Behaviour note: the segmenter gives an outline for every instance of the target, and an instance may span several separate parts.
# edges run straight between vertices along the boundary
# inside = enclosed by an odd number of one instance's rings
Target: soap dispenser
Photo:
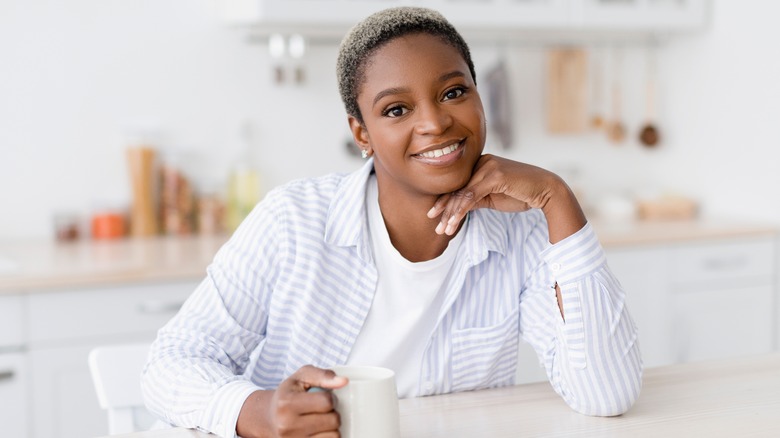
[[[244,122],[240,128],[239,137],[241,145],[240,152],[236,161],[232,167],[228,181],[226,227],[233,232],[261,199],[261,179],[253,161],[254,155],[252,148],[253,144],[252,128],[250,122]]]

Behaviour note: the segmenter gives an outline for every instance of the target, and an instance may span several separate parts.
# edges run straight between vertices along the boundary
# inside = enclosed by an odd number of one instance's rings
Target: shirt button
[[[557,272],[561,269],[561,265],[558,263],[553,263],[551,266],[551,268],[553,272]]]

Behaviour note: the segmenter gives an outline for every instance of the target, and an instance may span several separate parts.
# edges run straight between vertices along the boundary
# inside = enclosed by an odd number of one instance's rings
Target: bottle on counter
[[[160,184],[159,205],[161,233],[168,235],[186,235],[193,234],[195,230],[195,194],[191,183],[183,169],[181,153],[173,149],[168,149],[164,155],[160,167]]]
[[[155,173],[156,150],[152,147],[147,145],[131,146],[127,150],[127,160],[130,174],[132,193],[132,201],[130,222],[131,226],[131,233],[133,237],[147,237],[157,234],[158,230],[156,200],[155,201],[156,183]]]
[[[254,166],[252,150],[252,138],[251,125],[246,121],[241,129],[242,150],[230,173],[228,185],[226,224],[229,231],[234,231],[260,200],[262,196],[262,186],[260,174]]]
[[[206,236],[222,234],[225,230],[225,202],[221,192],[220,187],[224,187],[224,182],[217,182],[212,179],[205,179],[202,177],[198,185],[196,207],[196,218],[195,223],[198,234]]]

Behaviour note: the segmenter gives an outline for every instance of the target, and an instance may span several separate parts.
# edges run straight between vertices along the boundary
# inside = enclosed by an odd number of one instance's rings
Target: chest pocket
[[[511,312],[501,322],[495,325],[484,327],[457,329],[453,331],[451,340],[452,362],[452,391],[458,391],[471,390],[510,385],[514,383],[517,361],[518,344],[519,340],[518,317],[518,312]]]

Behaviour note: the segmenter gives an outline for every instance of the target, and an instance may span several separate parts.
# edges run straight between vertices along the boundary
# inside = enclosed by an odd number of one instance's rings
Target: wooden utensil
[[[612,117],[606,128],[607,138],[614,143],[621,143],[625,140],[626,134],[626,130],[621,118],[621,102],[622,98],[621,85],[622,61],[620,52],[614,52],[612,63],[613,64],[612,91],[611,95],[612,101]]]
[[[587,55],[584,49],[577,48],[562,48],[549,50],[548,56],[547,105],[548,132],[558,134],[571,134],[585,132],[587,124]]]
[[[656,63],[655,52],[648,51],[646,63],[647,66],[646,81],[646,121],[641,130],[639,136],[640,143],[649,148],[655,147],[659,142],[660,138],[660,134],[656,125],[653,121],[655,120],[655,83]]]
[[[597,56],[595,52],[592,52],[591,77],[591,86],[592,84],[590,99],[591,104],[590,127],[594,129],[603,129],[606,124],[603,105],[604,84],[603,69],[603,56]]]

